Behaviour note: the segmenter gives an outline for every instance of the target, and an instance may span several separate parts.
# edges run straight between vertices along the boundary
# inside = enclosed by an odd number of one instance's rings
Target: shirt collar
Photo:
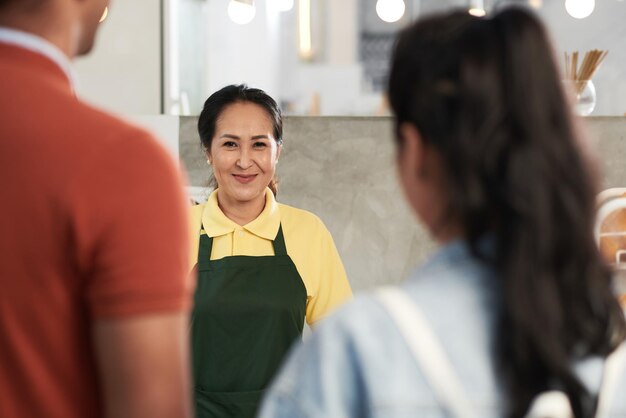
[[[17,46],[31,51],[37,53],[46,57],[56,64],[64,73],[74,90],[76,83],[76,77],[69,58],[57,47],[45,39],[30,33],[10,28],[0,26],[0,42]]]
[[[255,235],[268,240],[274,240],[280,226],[280,213],[278,205],[271,190],[268,187],[265,192],[265,207],[258,217],[249,223],[243,226],[244,229]],[[231,233],[239,226],[225,215],[219,207],[217,196],[217,189],[210,194],[202,215],[202,223],[208,236],[213,237],[224,235]]]

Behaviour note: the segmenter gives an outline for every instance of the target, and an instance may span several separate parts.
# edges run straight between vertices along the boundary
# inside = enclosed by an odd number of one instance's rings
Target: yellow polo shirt
[[[307,293],[306,322],[311,325],[321,319],[352,296],[352,292],[342,263],[331,235],[319,218],[308,211],[277,203],[269,187],[265,192],[266,203],[263,211],[256,219],[244,226],[240,226],[225,216],[218,205],[217,191],[212,192],[206,204],[192,206],[190,219],[192,238],[190,261],[192,266],[198,262],[199,232],[202,224],[207,234],[213,238],[211,260],[232,256],[261,256],[274,255],[272,243],[281,224],[288,254],[294,263],[304,283]]]

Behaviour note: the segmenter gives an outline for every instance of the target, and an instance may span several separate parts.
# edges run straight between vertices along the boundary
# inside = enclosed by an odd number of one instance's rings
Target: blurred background
[[[626,120],[626,0],[521,0],[517,1],[459,0],[114,0],[102,26],[94,53],[77,61],[78,94],[88,101],[123,116],[153,131],[174,156],[182,161],[188,181],[187,191],[191,201],[204,202],[210,190],[206,188],[211,173],[197,135],[197,117],[207,96],[225,85],[244,82],[263,89],[278,100],[285,114],[285,145],[278,170],[281,202],[312,211],[322,219],[332,233],[355,291],[402,280],[415,265],[425,259],[434,246],[426,231],[414,219],[403,198],[395,173],[395,150],[393,144],[393,120],[388,115],[384,97],[389,58],[396,33],[417,17],[455,8],[479,15],[513,3],[533,8],[548,27],[554,39],[558,64],[565,68],[564,53],[580,52],[579,67],[585,52],[594,49],[609,51],[594,77],[595,98],[578,127],[587,132],[602,168],[601,187],[607,189],[601,202],[608,205],[595,233],[608,261],[624,273],[620,292],[626,296]]]
[[[386,115],[387,109],[383,94],[387,72],[388,60],[396,33],[412,20],[424,15],[454,8],[487,14],[499,7],[516,4],[534,8],[549,28],[555,41],[558,62],[564,65],[564,52],[583,52],[593,49],[608,50],[609,54],[593,78],[597,96],[593,116],[623,116],[626,112],[626,8],[625,0],[337,0],[134,0],[113,2],[103,25],[95,53],[78,62],[79,94],[90,101],[118,113],[141,115],[145,114],[198,115],[204,100],[212,92],[228,84],[244,82],[263,89],[278,100],[287,115],[348,115],[369,116]]]

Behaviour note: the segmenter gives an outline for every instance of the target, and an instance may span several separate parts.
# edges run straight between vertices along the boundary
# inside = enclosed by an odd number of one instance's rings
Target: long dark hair
[[[393,57],[389,83],[389,98],[398,125],[409,122],[419,130],[425,143],[437,150],[443,160],[450,203],[448,215],[460,222],[472,252],[493,267],[498,274],[502,303],[497,334],[497,367],[506,389],[509,417],[523,417],[536,393],[551,389],[561,389],[569,396],[576,418],[593,416],[597,401],[572,371],[572,361],[591,355],[607,356],[624,339],[626,332],[623,315],[611,289],[610,271],[601,260],[593,238],[595,185],[578,142],[545,28],[530,12],[520,9],[507,9],[489,18],[477,18],[460,11],[431,17],[414,24],[400,34]],[[495,241],[494,254],[481,253],[479,244],[487,235]],[[398,153],[403,151],[402,138],[398,134]]]
[[[274,139],[278,145],[281,145],[283,140],[283,123],[281,111],[275,100],[261,89],[251,88],[244,84],[238,85],[230,85],[223,88],[210,95],[206,101],[198,121],[198,131],[202,145],[205,151],[209,153],[215,132],[218,119],[223,111],[230,105],[241,102],[249,102],[260,106],[266,111],[272,122]],[[276,197],[278,190],[278,180],[274,177],[268,186]],[[215,188],[217,186],[215,176],[210,179],[210,186]]]

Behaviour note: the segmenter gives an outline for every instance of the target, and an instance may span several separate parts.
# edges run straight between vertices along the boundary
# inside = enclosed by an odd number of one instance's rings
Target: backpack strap
[[[390,316],[405,340],[427,382],[444,409],[454,418],[474,418],[478,416],[440,343],[423,314],[404,291],[395,287],[386,287],[377,292],[377,299]],[[621,376],[626,366],[626,342],[624,342],[606,359],[603,375],[596,418],[608,418],[612,402]],[[563,392],[549,391],[538,395],[529,409],[528,418],[551,416],[552,417],[572,417],[569,401]]]
[[[415,359],[420,370],[442,406],[452,418],[474,418],[478,416],[442,347],[439,340],[429,325],[427,320],[406,292],[396,287],[388,287],[377,291],[377,299],[389,314],[406,342]]]

